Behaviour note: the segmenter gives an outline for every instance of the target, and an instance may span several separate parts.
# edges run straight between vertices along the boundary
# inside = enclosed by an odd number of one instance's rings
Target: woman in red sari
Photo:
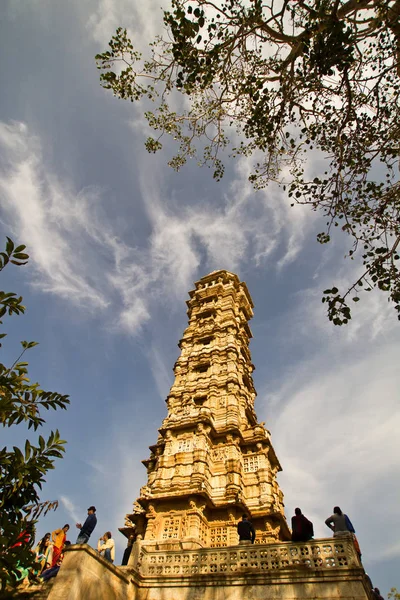
[[[69,529],[69,525],[67,524],[61,529],[57,529],[52,532],[53,548],[53,557],[51,567],[54,567],[57,563],[59,559],[66,540],[66,534]]]

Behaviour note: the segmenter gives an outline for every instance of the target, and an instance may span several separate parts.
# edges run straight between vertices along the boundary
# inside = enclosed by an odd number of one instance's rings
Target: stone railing
[[[287,569],[300,569],[323,570],[358,568],[360,564],[351,539],[321,539],[303,543],[282,542],[284,543],[216,548],[206,548],[197,550],[163,551],[147,551],[145,547],[141,548],[138,566],[141,574],[146,577],[173,576],[177,577],[207,574],[220,574],[231,575],[242,572],[264,573]]]

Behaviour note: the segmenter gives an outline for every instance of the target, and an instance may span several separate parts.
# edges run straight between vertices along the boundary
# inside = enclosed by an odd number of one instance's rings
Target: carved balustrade
[[[165,551],[149,551],[142,547],[138,565],[141,574],[147,577],[174,576],[178,577],[205,574],[231,574],[247,572],[261,573],[287,569],[299,568],[315,570],[323,570],[359,568],[360,564],[352,540],[348,539],[323,539],[302,543],[283,542],[278,544],[270,544],[213,548],[205,548],[197,550]]]

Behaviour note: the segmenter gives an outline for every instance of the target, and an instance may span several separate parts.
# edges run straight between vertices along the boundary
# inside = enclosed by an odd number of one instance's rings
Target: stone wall
[[[339,540],[330,538],[311,541],[303,544],[287,542],[261,545],[243,545],[224,548],[211,548],[195,550],[147,551],[145,541],[138,552],[136,570],[140,575],[140,583],[136,590],[135,600],[304,600],[308,599],[329,600],[367,600],[371,597],[363,568],[359,561],[351,538]]]
[[[317,539],[304,544],[287,542],[272,544],[191,549],[155,550],[144,541],[135,543],[129,565],[125,567],[116,567],[106,562],[90,546],[72,546],[67,552],[62,566],[47,600],[340,600],[372,600],[363,568],[356,553],[351,538],[337,539]]]
[[[98,553],[87,545],[74,545],[66,550],[63,563],[48,596],[48,600],[129,600],[135,598],[135,593],[132,587],[130,574],[125,573],[119,568],[112,565],[100,557]]]

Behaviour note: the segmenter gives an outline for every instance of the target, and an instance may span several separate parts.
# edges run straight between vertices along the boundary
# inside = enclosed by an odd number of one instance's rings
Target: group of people
[[[335,506],[333,510],[333,514],[325,520],[325,524],[333,531],[333,537],[338,537],[349,536],[352,538],[355,548],[360,560],[362,555],[358,541],[355,534],[355,530],[348,516],[341,511],[340,507]],[[292,530],[292,541],[297,542],[306,542],[314,537],[313,523],[304,516],[300,508],[295,508],[295,515],[291,518]]]
[[[359,544],[355,534],[355,530],[348,516],[341,511],[340,507],[336,506],[333,510],[333,514],[326,519],[325,523],[333,532],[334,537],[348,536],[352,537],[357,554],[361,561],[361,552]],[[295,515],[291,518],[292,532],[292,542],[306,542],[310,540],[314,537],[314,532],[313,523],[308,519],[303,514],[300,508],[295,508]],[[239,539],[239,544],[243,544],[254,543],[255,537],[255,529],[245,513],[238,524],[237,528]]]
[[[340,507],[335,506],[333,510],[333,514],[325,520],[325,524],[333,531],[333,536],[338,537],[347,536],[351,533],[354,540],[356,540],[355,534],[355,530],[348,516],[341,511]],[[304,516],[300,508],[295,508],[295,515],[291,518],[292,530],[292,541],[297,542],[306,542],[314,537],[313,523]],[[355,543],[356,549],[360,556],[361,556],[358,543]]]
[[[54,530],[52,534],[48,533],[41,539],[35,550],[38,567],[36,573],[45,581],[57,575],[63,558],[63,551],[71,543],[65,538],[70,527],[67,523],[63,528]],[[349,518],[339,507],[335,505],[332,515],[325,520],[325,524],[332,530],[334,537],[351,536],[358,554],[361,560],[361,551],[355,534],[355,530]],[[293,542],[307,542],[314,537],[313,523],[303,514],[300,508],[296,508],[295,513],[291,520]],[[80,530],[76,542],[78,544],[87,544],[97,524],[96,510],[95,506],[90,506],[87,510],[87,517],[84,524],[77,523],[76,527]],[[99,539],[97,545],[97,550],[102,557],[111,563],[115,561],[115,543],[110,531],[106,531]],[[253,525],[246,514],[242,514],[242,520],[236,525],[239,538],[239,544],[254,544],[256,533]],[[127,564],[133,543],[133,535],[128,544],[122,564]],[[376,600],[383,600],[378,588],[373,588],[371,583],[372,592]]]
[[[333,514],[324,522],[333,532],[334,537],[338,537],[351,534],[355,543],[356,549],[360,556],[361,556],[357,539],[355,536],[355,530],[348,516],[341,511],[340,507],[336,506],[333,510]],[[306,542],[314,537],[314,532],[313,523],[308,519],[303,514],[300,508],[295,508],[295,515],[291,518],[292,532],[292,542]],[[239,537],[239,544],[249,542],[254,543],[255,537],[255,531],[253,526],[246,514],[243,514],[242,520],[238,523],[237,530]]]
[[[45,535],[40,541],[34,550],[37,567],[34,574],[45,580],[55,576],[58,572],[60,566],[63,559],[63,551],[70,543],[67,539],[67,533],[69,529],[69,524],[65,524],[62,528],[54,530],[51,534],[47,532]]]
[[[325,524],[333,531],[333,537],[337,538],[342,537],[351,537],[358,555],[361,561],[361,551],[355,534],[355,530],[348,516],[341,511],[340,507],[335,506],[333,510],[333,514],[325,520]],[[296,508],[295,513],[291,520],[292,530],[292,542],[306,542],[310,540],[314,537],[314,531],[313,524],[302,512],[300,508]],[[237,530],[239,538],[239,545],[246,544],[254,544],[256,535],[254,527],[246,514],[242,514],[242,519],[237,526]],[[367,575],[371,588],[372,596],[377,600],[384,600],[378,588],[374,588],[369,577]]]
[[[69,525],[67,523],[63,528],[54,530],[51,534],[47,532],[39,542],[36,547],[31,550],[35,556],[34,566],[28,566],[18,565],[16,577],[20,585],[24,586],[29,585],[33,582],[46,581],[57,574],[63,558],[63,551],[70,543],[66,538],[66,534],[69,529]],[[29,544],[33,535],[33,528],[31,524],[28,524],[26,529],[19,535],[17,541],[10,549]]]
[[[32,550],[35,555],[35,567],[32,569],[21,569],[21,576],[20,581],[26,584],[42,581],[47,581],[57,575],[64,558],[64,551],[72,543],[67,538],[67,534],[70,528],[69,524],[65,524],[62,528],[46,533],[33,550]],[[88,514],[84,524],[78,523],[75,526],[80,530],[76,542],[78,544],[86,544],[88,541],[97,523],[96,510],[95,506],[90,506],[87,510]],[[109,530],[101,536],[97,545],[97,550],[102,557],[106,560],[113,563],[115,559],[115,543]],[[30,535],[26,534],[14,546],[29,542]]]

